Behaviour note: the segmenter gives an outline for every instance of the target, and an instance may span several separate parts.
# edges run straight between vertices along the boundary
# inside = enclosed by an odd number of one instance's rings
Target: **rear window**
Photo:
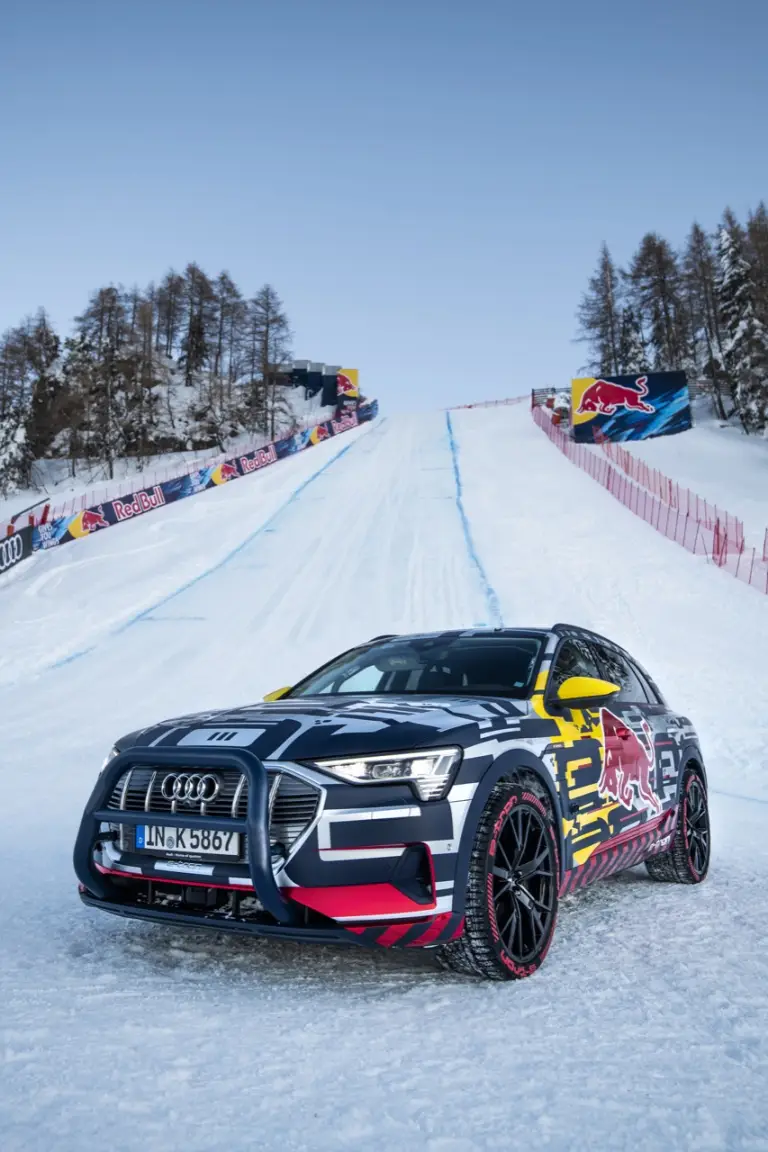
[[[525,699],[530,694],[544,639],[541,635],[522,635],[515,636],[426,637],[394,640],[349,653],[303,681],[293,689],[291,696],[330,694],[478,695]]]

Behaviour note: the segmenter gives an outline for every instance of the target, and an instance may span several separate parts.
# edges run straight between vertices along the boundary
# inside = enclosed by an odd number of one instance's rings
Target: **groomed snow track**
[[[522,406],[381,420],[263,473],[31,561],[0,582],[0,705],[4,722],[0,772],[0,1147],[6,1152],[107,1147],[114,1152],[238,1152],[253,1149],[425,1149],[448,1152],[528,1146],[575,1149],[760,1148],[768,1147],[768,971],[767,700],[768,601],[657,535],[555,451]],[[122,922],[84,910],[77,899],[70,854],[79,817],[102,758],[116,735],[169,714],[253,700],[359,640],[381,633],[480,624],[551,624],[557,619],[578,622],[615,637],[652,668],[672,703],[693,718],[702,737],[713,794],[714,852],[711,877],[699,890],[657,885],[636,869],[564,902],[553,950],[539,975],[518,985],[486,985],[438,972],[428,955],[386,954],[232,939]]]

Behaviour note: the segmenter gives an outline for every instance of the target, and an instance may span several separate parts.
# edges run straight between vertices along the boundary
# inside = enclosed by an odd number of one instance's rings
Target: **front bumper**
[[[112,902],[119,893],[110,875],[98,867],[93,853],[103,836],[102,825],[114,823],[117,815],[121,824],[157,824],[172,827],[183,827],[203,823],[212,831],[236,832],[247,837],[247,862],[253,886],[263,907],[277,923],[287,925],[299,922],[300,915],[294,904],[286,899],[277,884],[273,871],[269,832],[269,787],[264,764],[247,749],[195,749],[194,762],[196,768],[210,770],[231,768],[241,772],[248,779],[248,802],[245,820],[208,816],[193,819],[188,815],[123,812],[117,813],[106,805],[120,776],[131,767],[159,765],[167,769],[189,767],[190,753],[173,748],[135,748],[120,754],[109,762],[98,779],[83,814],[73,856],[74,869],[81,883],[93,896],[102,901]]]
[[[343,806],[322,812],[289,870],[274,860],[270,843],[269,781],[265,765],[247,749],[187,750],[154,747],[130,749],[110,761],[99,778],[86,806],[74,850],[74,864],[84,903],[126,917],[287,939],[424,947],[445,942],[457,934],[462,920],[453,914],[451,897],[445,892],[447,880],[436,881],[432,853],[423,839],[436,819],[442,831],[450,810],[384,805],[371,809],[348,808],[349,799],[363,799],[360,791],[349,786],[331,788]],[[123,773],[139,767],[188,770],[192,761],[195,771],[234,769],[248,779],[247,810],[244,819],[148,811],[117,811],[107,803]],[[194,826],[245,835],[246,858],[240,866],[207,867],[170,865],[159,858],[112,852],[104,826],[150,824],[181,827]],[[447,857],[439,856],[439,867],[451,869]],[[411,837],[411,827],[418,825],[421,833]]]

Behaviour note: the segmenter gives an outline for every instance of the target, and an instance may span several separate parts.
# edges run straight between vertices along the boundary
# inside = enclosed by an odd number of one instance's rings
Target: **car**
[[[80,824],[73,859],[85,904],[121,916],[279,938],[433,950],[444,968],[497,980],[530,976],[546,959],[562,896],[643,861],[652,879],[695,885],[707,876],[711,848],[706,774],[698,738],[689,720],[670,709],[651,675],[619,645],[578,625],[557,624],[550,628],[479,629],[375,638],[342,654],[291,687],[275,691],[257,705],[174,718],[119,739],[102,767]]]

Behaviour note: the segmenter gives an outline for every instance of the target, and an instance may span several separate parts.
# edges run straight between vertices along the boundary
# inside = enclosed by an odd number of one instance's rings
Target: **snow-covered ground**
[[[762,437],[745,435],[738,425],[723,427],[712,417],[709,398],[700,398],[693,406],[695,424],[692,429],[679,435],[626,443],[631,453],[664,473],[683,487],[687,487],[710,503],[735,515],[743,521],[747,546],[761,549],[768,524],[768,440]]]
[[[768,642],[768,600],[657,535],[558,453],[520,407],[452,413],[453,449],[445,414],[382,420],[254,476],[40,557],[0,581],[3,836],[0,840],[0,1149],[11,1152],[108,1146],[112,1150],[417,1149],[445,1152],[537,1146],[560,1149],[761,1149],[768,1146],[768,952],[763,944],[768,910],[768,693],[764,665]],[[651,667],[672,703],[692,717],[702,737],[712,791],[714,854],[710,879],[699,889],[653,884],[639,868],[564,901],[553,950],[540,974],[520,984],[492,986],[438,972],[430,957],[236,940],[112,920],[80,907],[70,864],[75,830],[101,759],[116,734],[176,712],[253,700],[357,641],[384,632],[492,622],[500,616],[507,625],[575,621],[611,634]],[[469,539],[456,502],[455,458]]]

